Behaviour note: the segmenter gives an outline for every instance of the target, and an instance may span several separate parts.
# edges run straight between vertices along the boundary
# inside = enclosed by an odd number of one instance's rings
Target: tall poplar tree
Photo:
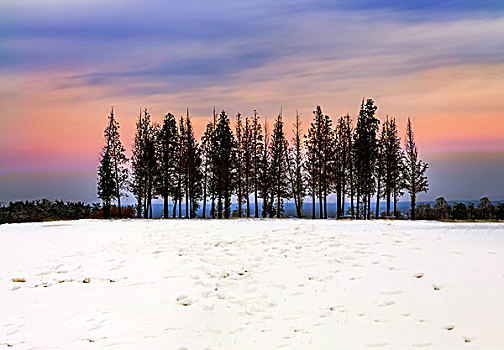
[[[312,198],[312,219],[316,219],[316,196],[319,195],[320,208],[322,201],[320,197],[320,186],[317,187],[317,184],[320,184],[321,170],[321,137],[323,118],[322,111],[319,105],[316,109],[317,110],[313,111],[314,119],[310,125],[307,136],[305,134],[305,146],[307,154],[307,159],[306,164],[309,186],[309,193]],[[323,218],[321,214],[319,218]]]
[[[158,138],[158,144],[157,153],[159,168],[159,173],[158,180],[156,184],[156,193],[162,196],[163,200],[163,214],[164,218],[169,218],[169,205],[168,201],[169,197],[174,195],[176,189],[175,185],[177,166],[180,160],[177,153],[178,147],[178,133],[177,124],[174,114],[168,113],[164,118],[163,123]]]
[[[275,198],[275,205],[276,217],[279,218],[283,216],[284,210],[283,203],[285,198],[289,197],[287,178],[287,159],[286,161],[288,143],[285,138],[283,127],[284,125],[282,117],[282,112],[280,112],[275,120],[272,138],[270,146],[271,162],[271,166],[272,198]]]
[[[114,117],[113,106],[108,117],[109,122],[104,132],[106,144],[102,152],[101,167],[100,165],[99,176],[101,181],[103,176],[103,182],[101,183],[99,192],[103,197],[107,192],[106,187],[111,184],[106,178],[108,175],[113,176],[114,190],[113,196],[107,199],[117,199],[118,211],[119,217],[122,217],[121,197],[124,196],[123,190],[127,189],[128,175],[128,170],[126,166],[128,160],[125,154],[125,149],[120,141],[119,124]],[[108,163],[111,169],[105,169],[103,165]],[[109,203],[107,211],[111,208]]]
[[[254,176],[253,158],[255,151],[253,147],[253,140],[254,134],[253,129],[253,125],[250,119],[248,117],[245,119],[245,123],[243,131],[242,142],[241,140],[243,153],[242,162],[244,182],[243,190],[244,192],[246,207],[246,217],[250,218],[251,214],[250,205],[250,195],[252,191],[252,180]]]
[[[425,173],[428,168],[428,164],[419,159],[418,152],[411,124],[410,117],[408,119],[405,142],[405,156],[403,166],[403,183],[404,187],[409,193],[411,200],[411,207],[410,216],[412,220],[416,219],[415,214],[416,198],[418,193],[428,191],[428,182]]]
[[[259,185],[261,169],[261,161],[263,157],[264,141],[261,124],[260,125],[258,113],[254,109],[254,115],[252,121],[252,137],[251,141],[252,161],[252,168],[253,166],[252,174],[253,178],[254,198],[254,215],[257,219],[259,216],[259,210],[258,203],[259,189],[260,185]]]
[[[270,154],[269,150],[270,146],[269,131],[267,121],[266,119],[264,123],[263,134],[263,140],[260,144],[260,149],[261,155],[259,167],[259,173],[258,177],[259,181],[259,192],[262,199],[262,217],[266,218],[273,215],[273,205],[270,200],[271,185],[272,181],[271,179]]]
[[[145,158],[144,163],[145,168],[146,182],[145,190],[146,192],[144,198],[144,217],[152,218],[153,214],[152,201],[155,197],[155,185],[157,181],[158,171],[158,164],[156,154],[158,136],[160,129],[159,125],[151,121],[150,115],[146,108],[144,111],[144,119],[146,123],[146,131],[144,134],[144,142],[145,150],[144,154]]]
[[[363,98],[356,129],[355,128],[353,151],[356,181],[357,195],[357,217],[360,217],[361,210],[364,218],[370,218],[370,203],[375,187],[374,171],[378,153],[377,136],[379,121],[375,116],[377,108],[372,99],[367,99],[365,105]]]
[[[216,190],[218,203],[217,208],[218,218],[229,218],[231,213],[231,196],[233,192],[233,188],[235,177],[235,171],[234,166],[236,162],[236,141],[232,132],[229,119],[224,109],[220,114],[217,123],[215,133],[215,140],[214,144],[216,148],[215,151]]]
[[[336,137],[335,154],[336,162],[335,167],[336,185],[337,207],[337,217],[339,218],[344,215],[345,201],[345,194],[349,194],[352,202],[351,207],[353,212],[353,197],[352,174],[352,124],[350,116],[348,115],[339,118],[336,128]]]
[[[303,208],[304,198],[306,194],[305,185],[305,176],[304,171],[305,163],[305,159],[301,137],[302,137],[301,130],[301,122],[300,115],[296,110],[296,118],[293,124],[293,131],[292,146],[288,148],[288,153],[286,158],[288,163],[288,173],[289,177],[288,179],[291,184],[292,190],[292,196],[293,196],[296,208],[296,215],[299,219],[303,217]]]
[[[142,217],[143,211],[144,198],[146,183],[146,159],[145,155],[146,151],[145,139],[147,132],[147,119],[142,114],[141,109],[136,123],[136,130],[132,152],[132,157],[131,161],[132,167],[132,179],[130,185],[130,191],[135,195],[137,202],[137,217]]]
[[[214,158],[214,147],[213,149],[216,123],[215,112],[214,110],[214,116],[213,120],[207,123],[205,131],[201,139],[201,147],[203,159],[203,210],[202,217],[206,218],[207,195],[210,194],[212,201],[214,205],[215,190],[214,192],[215,185]],[[212,204],[211,212],[211,217],[214,217],[214,213],[215,209]]]
[[[237,204],[237,215],[240,219],[242,217],[243,209],[243,191],[244,183],[243,179],[244,167],[244,146],[243,141],[244,135],[244,129],[241,114],[237,112],[236,119],[235,127],[236,141],[236,165],[235,165],[237,176],[235,180],[235,184],[238,203]]]
[[[186,120],[181,122],[184,124],[183,130],[182,157],[180,160],[183,170],[184,190],[186,201],[186,218],[195,218],[199,205],[199,200],[201,197],[202,192],[201,153],[199,146],[194,136],[194,132],[188,110],[187,109]]]
[[[387,202],[387,216],[390,216],[390,208],[391,196],[393,197],[394,203],[394,217],[396,214],[396,206],[397,196],[400,192],[401,188],[401,174],[402,160],[403,156],[397,130],[396,122],[395,118],[387,118],[386,124],[387,124],[385,139],[383,146],[384,158],[383,156],[384,168],[384,196]]]
[[[386,171],[386,148],[387,138],[389,130],[389,122],[388,115],[386,121],[382,125],[382,130],[378,139],[377,140],[377,158],[375,166],[376,190],[376,206],[375,217],[377,220],[380,216],[380,199],[384,197],[384,192],[382,186]]]
[[[321,217],[325,219],[328,217],[327,210],[327,196],[331,191],[331,187],[335,180],[335,136],[332,127],[332,121],[328,115],[324,115],[323,119],[320,144],[321,148],[320,156],[321,158],[321,172],[320,181],[322,204],[323,208]]]
[[[114,198],[116,194],[116,188],[115,177],[113,171],[113,165],[110,154],[110,150],[106,145],[101,154],[100,164],[98,170],[98,196],[103,202],[103,217],[106,219],[110,217],[110,213],[111,203]]]

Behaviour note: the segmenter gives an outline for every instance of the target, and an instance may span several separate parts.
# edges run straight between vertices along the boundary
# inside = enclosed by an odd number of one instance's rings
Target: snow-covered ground
[[[278,348],[311,349],[401,349],[421,347],[443,349],[471,349],[504,348],[504,223],[455,223],[388,221],[369,222],[289,220],[145,220],[101,221],[76,221],[5,225],[0,226],[0,348],[29,349],[181,349],[274,349]]]

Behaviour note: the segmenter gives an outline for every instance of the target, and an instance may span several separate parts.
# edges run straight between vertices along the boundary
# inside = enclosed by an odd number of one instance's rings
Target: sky
[[[181,116],[188,107],[199,134],[214,108],[226,110],[232,117],[238,112],[249,116],[256,108],[261,117],[273,119],[281,107],[288,125],[299,109],[306,129],[318,104],[334,120],[347,112],[356,117],[362,97],[373,98],[378,106],[377,115],[382,119],[387,115],[395,117],[403,137],[407,118],[411,116],[421,156],[431,164],[429,172],[431,191],[422,198],[427,200],[448,194],[453,199],[471,199],[486,195],[504,200],[504,183],[495,179],[495,171],[504,169],[504,1],[436,0],[414,1],[331,1],[319,0],[195,1],[1,0],[0,8],[0,201],[18,197],[29,199],[34,176],[46,178],[56,184],[60,174],[92,174],[98,163],[107,116],[112,105],[121,126],[122,141],[130,153],[138,109],[147,107],[158,122],[168,111]],[[89,178],[84,186],[74,186],[74,196],[87,196]],[[53,197],[64,196],[56,187],[49,192]],[[14,177],[21,184],[16,187],[6,180]]]

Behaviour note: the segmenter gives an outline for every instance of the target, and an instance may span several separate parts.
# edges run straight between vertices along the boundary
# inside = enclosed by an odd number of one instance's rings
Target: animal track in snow
[[[470,343],[474,341],[476,339],[473,337],[462,337],[465,343]]]

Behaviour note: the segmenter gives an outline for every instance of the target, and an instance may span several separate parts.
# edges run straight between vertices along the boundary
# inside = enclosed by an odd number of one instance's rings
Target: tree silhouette
[[[229,218],[231,213],[231,196],[233,192],[233,188],[235,177],[235,171],[234,166],[236,163],[236,142],[229,124],[230,124],[229,119],[224,109],[220,114],[217,123],[215,133],[215,140],[214,144],[215,148],[215,162],[216,184],[216,193],[218,202],[217,207],[218,218]]]
[[[273,215],[272,207],[269,197],[272,181],[271,177],[270,160],[270,151],[269,153],[270,146],[269,133],[267,121],[265,121],[263,130],[263,141],[258,144],[258,151],[261,155],[259,167],[258,182],[260,186],[259,192],[262,199],[262,217],[268,217]]]
[[[323,218],[322,209],[322,181],[321,181],[323,165],[322,150],[322,133],[324,118],[320,105],[315,109],[317,110],[313,111],[314,117],[307,134],[305,137],[305,145],[307,153],[307,160],[306,164],[308,176],[308,180],[310,184],[309,188],[309,192],[312,198],[312,219],[316,219],[316,212],[315,208],[316,204],[316,199],[317,193],[319,200],[319,217]]]
[[[289,197],[287,178],[287,150],[288,144],[285,138],[283,127],[282,111],[280,112],[275,120],[274,128],[270,146],[271,162],[270,168],[271,172],[272,198],[275,198],[275,205],[276,217],[279,218],[283,216],[284,209],[283,204],[283,200]],[[274,204],[272,200],[270,204]]]
[[[209,192],[212,199],[211,217],[215,219],[215,162],[215,154],[214,143],[216,123],[216,119],[215,110],[214,111],[214,116],[213,120],[207,123],[206,128],[201,140],[203,161],[203,213],[201,217],[206,218],[207,193]]]
[[[127,159],[125,155],[125,149],[120,141],[119,124],[114,117],[113,106],[108,117],[109,122],[104,132],[105,142],[106,144],[103,149],[101,155],[100,166],[98,172],[98,196],[103,200],[104,206],[103,215],[109,218],[110,212],[110,207],[112,199],[117,199],[119,217],[122,217],[121,197],[125,194],[121,191],[127,188],[128,170],[126,167]],[[113,191],[109,188],[113,185]]]
[[[436,217],[436,219],[449,219],[450,217],[451,207],[444,197],[441,197],[437,198],[433,209],[434,209]],[[411,216],[413,220],[415,219],[414,215],[411,215]]]
[[[305,189],[305,177],[304,172],[305,162],[305,158],[302,147],[301,134],[301,124],[300,115],[296,110],[296,118],[293,124],[294,129],[293,130],[292,147],[287,149],[287,156],[286,156],[289,181],[291,183],[292,193],[296,208],[296,215],[299,219],[303,217],[303,208],[304,198],[306,194]]]
[[[181,168],[183,169],[184,190],[186,201],[186,218],[194,218],[199,207],[199,200],[202,194],[202,180],[201,165],[202,161],[200,148],[194,136],[194,132],[188,109],[185,121],[180,122],[184,125],[181,129],[182,134],[181,151],[182,156],[180,159]]]
[[[408,118],[405,143],[405,156],[402,169],[403,169],[403,186],[409,193],[411,200],[411,208],[410,215],[412,220],[415,220],[415,213],[416,197],[419,192],[427,192],[428,188],[428,183],[427,178],[425,175],[428,165],[419,159],[413,131],[412,128],[410,118]]]
[[[360,211],[364,217],[369,219],[370,215],[370,201],[375,189],[375,181],[374,174],[376,162],[378,155],[378,148],[377,137],[379,121],[375,116],[377,108],[372,99],[367,99],[365,104],[363,99],[355,131],[354,138],[353,152],[355,172],[355,177],[357,193],[357,217],[360,217]],[[360,207],[361,200],[362,202],[362,212]]]
[[[334,166],[336,186],[336,196],[337,206],[336,217],[339,218],[344,215],[345,195],[347,193],[351,195],[352,209],[353,212],[353,193],[350,188],[352,185],[351,167],[352,167],[351,151],[352,143],[352,123],[349,115],[339,118],[336,126],[335,137],[335,143],[334,156],[336,161]]]
[[[236,171],[237,175],[235,183],[237,194],[238,203],[237,210],[237,215],[240,219],[242,217],[243,209],[243,191],[244,183],[243,179],[244,167],[244,145],[243,141],[244,135],[244,129],[241,114],[237,112],[236,119],[235,127],[236,141]]]
[[[480,201],[477,206],[479,219],[488,220],[493,219],[494,213],[495,208],[491,201],[486,197],[484,197],[480,199]]]
[[[250,196],[252,189],[251,182],[254,176],[253,160],[255,152],[253,140],[254,135],[253,126],[252,122],[246,117],[241,141],[243,153],[242,154],[242,164],[244,180],[244,191],[246,206],[246,217],[250,218],[251,214],[250,205]]]
[[[263,157],[264,141],[261,125],[259,121],[258,111],[254,110],[254,115],[252,121],[252,136],[251,140],[252,162],[253,170],[252,170],[254,193],[254,215],[257,219],[259,216],[258,198],[259,192],[259,180],[261,172],[261,161]]]
[[[113,171],[113,165],[108,147],[105,148],[101,155],[100,165],[98,169],[98,196],[103,202],[103,215],[105,219],[109,218],[110,214],[110,209],[111,203],[113,199],[116,195],[116,186],[115,177]]]
[[[178,149],[178,133],[177,124],[174,114],[168,113],[164,118],[162,127],[158,136],[158,142],[157,157],[159,161],[159,173],[158,180],[156,184],[156,193],[160,195],[163,199],[163,215],[166,220],[169,216],[168,198],[175,195],[175,182],[177,174],[177,165],[180,160],[177,153]]]

